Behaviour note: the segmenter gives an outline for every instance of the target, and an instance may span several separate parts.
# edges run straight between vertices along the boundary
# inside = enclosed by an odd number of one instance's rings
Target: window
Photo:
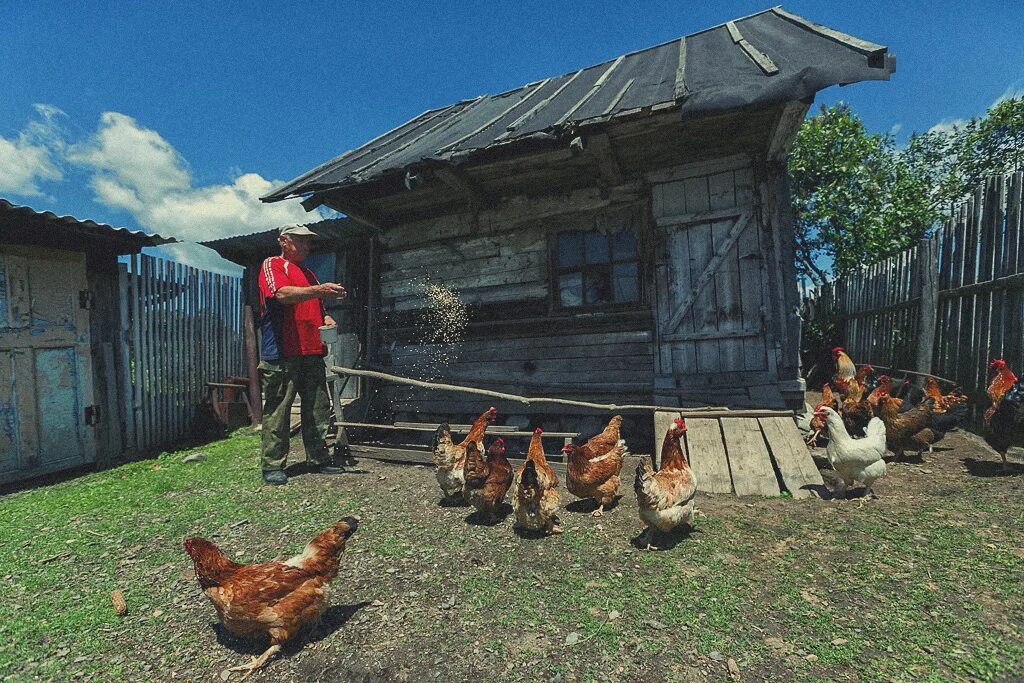
[[[562,308],[585,307],[631,303],[640,301],[640,285],[639,256],[635,232],[626,223],[617,229],[560,232],[557,236],[554,258],[555,273],[557,280],[557,305]]]

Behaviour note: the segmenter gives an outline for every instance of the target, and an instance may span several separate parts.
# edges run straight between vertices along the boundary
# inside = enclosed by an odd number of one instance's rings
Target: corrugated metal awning
[[[887,80],[895,68],[895,61],[884,46],[871,43],[816,24],[778,7],[568,74],[538,81],[498,95],[483,96],[426,112],[392,130],[308,172],[261,199],[269,202],[372,181],[388,173],[428,163],[463,164],[483,151],[545,139],[557,140],[563,133],[590,125],[613,123],[632,116],[677,109],[684,118],[708,115],[747,107],[807,99],[825,87],[867,80]]]
[[[255,262],[278,253],[280,249],[277,240],[280,228],[274,228],[265,231],[200,242],[204,246],[211,248],[224,258],[242,265]],[[327,246],[334,246],[347,240],[358,239],[368,234],[365,226],[348,219],[329,219],[304,225],[319,235],[314,241]]]

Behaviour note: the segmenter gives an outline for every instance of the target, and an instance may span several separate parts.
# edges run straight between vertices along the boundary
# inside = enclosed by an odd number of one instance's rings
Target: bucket
[[[319,329],[320,336],[322,343],[329,345],[337,342],[338,338],[338,330],[337,325],[325,325],[318,328]]]

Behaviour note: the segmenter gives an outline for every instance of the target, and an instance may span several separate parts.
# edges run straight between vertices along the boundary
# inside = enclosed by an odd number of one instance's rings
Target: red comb
[[[542,428],[538,427],[537,427],[534,432],[535,435],[538,435],[543,433],[543,432]]]

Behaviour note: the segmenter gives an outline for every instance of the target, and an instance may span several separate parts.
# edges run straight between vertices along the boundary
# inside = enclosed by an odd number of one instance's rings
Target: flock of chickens
[[[474,506],[484,521],[494,521],[507,494],[511,491],[511,501],[517,527],[550,535],[561,533],[557,514],[560,507],[559,479],[544,455],[541,427],[534,431],[524,461],[514,473],[506,457],[504,439],[496,438],[483,454],[483,442],[487,426],[495,421],[497,412],[492,406],[475,420],[464,441],[453,443],[449,424],[438,426],[432,448],[437,480],[445,498],[465,501]],[[634,483],[640,518],[646,525],[646,548],[651,551],[655,530],[669,531],[683,524],[693,525],[696,483],[681,441],[687,425],[679,417],[665,433],[659,469],[656,473],[647,459],[637,466]],[[562,450],[567,460],[566,488],[576,497],[594,500],[598,507],[592,514],[599,517],[617,497],[620,489],[620,473],[627,450],[620,433],[622,418],[614,415],[604,430],[581,445],[567,444]]]
[[[831,382],[823,386],[822,401],[815,407],[808,444],[813,445],[824,431],[830,437],[826,451],[829,460],[847,488],[860,482],[872,496],[871,484],[886,473],[884,456],[887,450],[900,459],[909,451],[919,457],[962,423],[968,412],[968,397],[956,389],[946,395],[942,393],[935,378],[926,376],[923,391],[905,381],[897,383],[887,375],[876,376],[870,364],[858,368],[841,346],[833,349],[836,370]],[[1007,468],[1006,451],[1012,446],[1024,444],[1024,383],[1013,374],[1002,359],[996,359],[988,366],[992,376],[987,392],[991,402],[984,416],[985,438],[1001,456],[1004,468]]]
[[[958,391],[943,395],[934,378],[927,378],[923,391],[875,373],[870,366],[857,367],[841,347],[832,350],[837,368],[831,383],[824,386],[822,402],[815,408],[810,442],[815,442],[824,431],[828,434],[827,456],[847,488],[860,481],[867,489],[886,472],[885,451],[899,457],[910,451],[919,456],[965,419],[967,397]],[[300,554],[284,562],[241,565],[231,560],[210,541],[194,537],[183,544],[193,562],[198,581],[227,631],[244,637],[269,636],[269,647],[249,663],[230,670],[244,672],[243,680],[261,667],[289,641],[317,623],[328,604],[328,583],[337,575],[341,553],[358,526],[358,520],[347,516],[312,540]],[[504,439],[496,438],[484,449],[487,426],[495,421],[498,412],[492,406],[475,420],[465,439],[455,444],[448,423],[436,431],[432,448],[437,480],[445,497],[473,505],[484,522],[493,522],[510,491],[516,526],[550,535],[560,533],[557,514],[560,508],[559,479],[543,453],[541,428],[534,430],[523,464],[514,471],[506,457]],[[681,439],[687,426],[681,417],[669,427],[664,437],[658,472],[646,457],[636,468],[634,483],[640,518],[646,526],[646,548],[652,550],[655,531],[669,531],[681,525],[694,525],[696,483]],[[621,416],[614,416],[604,430],[581,445],[567,444],[567,490],[579,498],[593,499],[598,507],[592,514],[599,517],[618,495],[626,445],[620,434]],[[1000,453],[1005,468],[1008,447],[1024,444],[1024,379],[1019,380],[1002,360],[993,360],[988,394],[991,402],[984,415],[986,439]]]

